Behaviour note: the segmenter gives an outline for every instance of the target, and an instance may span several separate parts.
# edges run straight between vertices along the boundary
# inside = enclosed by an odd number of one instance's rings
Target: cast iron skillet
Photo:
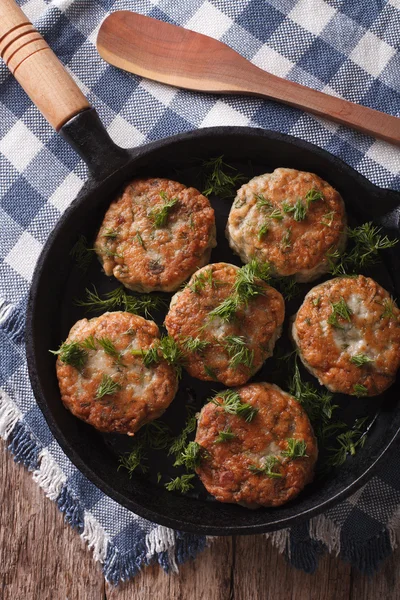
[[[218,503],[207,498],[200,487],[197,497],[184,497],[170,493],[150,479],[135,475],[130,479],[118,466],[118,456],[128,442],[126,436],[105,436],[74,417],[62,406],[55,371],[55,360],[48,350],[57,348],[76,319],[84,315],[74,304],[73,299],[82,295],[85,286],[95,283],[101,293],[115,287],[115,281],[101,273],[100,267],[95,261],[86,277],[78,271],[70,252],[81,233],[91,241],[111,200],[127,180],[138,175],[165,176],[196,186],[199,160],[223,154],[227,162],[232,163],[249,177],[282,166],[315,172],[339,190],[343,196],[352,221],[358,223],[373,219],[393,235],[399,232],[400,194],[377,188],[338,159],[310,144],[278,133],[247,128],[219,127],[186,133],[129,151],[120,149],[112,142],[93,109],[77,93],[71,111],[54,104],[54,99],[64,100],[59,89],[45,91],[48,79],[52,80],[49,68],[41,89],[54,110],[50,112],[19,67],[16,76],[50,121],[87,162],[91,175],[83,190],[61,217],[43,249],[33,276],[26,321],[26,348],[30,378],[36,399],[55,437],[69,458],[93,483],[122,505],[148,519],[176,529],[214,535],[258,533],[286,527],[317,514],[354,492],[371,477],[381,459],[393,450],[400,429],[399,380],[383,397],[360,400],[346,397],[340,398],[341,416],[353,423],[355,416],[369,415],[372,422],[365,447],[338,470],[306,487],[297,499],[280,508],[250,511],[239,506]],[[164,416],[175,429],[184,421],[184,404],[188,402],[199,408],[214,386],[184,377],[180,393]],[[391,250],[372,275],[394,295],[400,294],[399,255]],[[230,202],[214,199],[218,231],[218,245],[211,258],[211,262],[222,260],[238,263],[228,249],[223,233]],[[27,21],[22,12],[12,8],[12,19],[0,14],[0,47],[5,38],[1,29],[5,22],[10,32],[21,31]],[[283,384],[279,365],[268,361],[257,378]],[[35,52],[32,61],[43,60],[45,52]],[[287,307],[287,315],[294,314],[296,303]],[[70,81],[66,97],[70,97],[74,84]],[[12,7],[11,1],[7,0],[2,6]]]

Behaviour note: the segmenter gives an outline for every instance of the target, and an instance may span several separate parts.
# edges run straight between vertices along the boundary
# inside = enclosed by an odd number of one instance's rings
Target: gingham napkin
[[[219,38],[263,69],[317,89],[400,116],[400,0],[360,0],[140,0],[134,1],[31,0],[19,2],[98,111],[111,136],[122,146],[129,147],[190,129],[215,125],[248,125],[277,130],[308,140],[337,155],[376,184],[400,190],[400,151],[392,146],[285,106],[254,98],[220,97],[191,93],[147,81],[115,69],[99,59],[94,42],[100,22],[111,10],[130,9]],[[33,471],[33,477],[93,549],[95,559],[102,561],[106,577],[114,583],[132,576],[145,564],[157,559],[164,569],[176,570],[177,565],[204,548],[206,542],[203,537],[180,533],[143,520],[115,503],[83,477],[60,450],[35,403],[28,380],[23,343],[25,306],[33,267],[47,237],[62,212],[79,191],[88,174],[85,165],[43,119],[2,63],[0,67],[0,387],[0,431],[17,459]],[[371,571],[394,549],[400,497],[400,452],[396,452],[376,477],[355,495],[311,522],[269,536],[294,565],[312,573],[323,550],[334,551],[363,570]]]

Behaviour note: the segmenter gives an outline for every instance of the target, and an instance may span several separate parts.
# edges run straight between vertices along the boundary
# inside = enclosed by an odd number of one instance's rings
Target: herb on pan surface
[[[237,186],[246,179],[242,174],[237,172],[237,169],[227,164],[223,160],[223,156],[219,156],[202,162],[202,167],[205,171],[205,188],[203,192],[205,196],[215,195],[222,199],[233,197],[235,195]]]
[[[292,460],[302,457],[307,457],[306,451],[307,445],[305,440],[298,440],[293,438],[289,438],[286,440],[288,445],[287,450],[281,452],[282,455]]]
[[[188,444],[180,454],[174,463],[174,466],[184,466],[188,470],[192,470],[199,466],[201,459],[201,447],[196,441],[192,441],[188,443]]]
[[[130,478],[137,468],[140,468],[143,473],[148,471],[148,467],[144,464],[147,460],[146,449],[162,450],[168,447],[172,438],[170,429],[167,424],[159,420],[154,420],[143,426],[135,435],[133,439],[133,443],[134,447],[130,453],[120,457],[120,464],[118,468],[124,468],[128,470]]]
[[[94,285],[93,291],[86,288],[86,300],[76,300],[76,305],[84,307],[89,311],[96,312],[121,310],[135,314],[142,314],[147,318],[152,317],[152,311],[156,311],[165,306],[165,301],[159,296],[148,294],[143,294],[135,296],[128,294],[122,286],[119,287],[105,294],[103,298],[100,297]]]
[[[86,272],[89,267],[92,260],[93,256],[94,249],[88,247],[87,238],[83,235],[81,235],[70,251],[70,255],[74,258],[78,266],[81,271]]]
[[[167,223],[169,215],[173,207],[177,204],[178,200],[176,197],[169,199],[164,191],[160,191],[160,195],[164,203],[161,207],[156,207],[150,211],[149,216],[153,223],[156,228],[160,228],[164,227]]]
[[[264,464],[261,468],[255,465],[250,465],[249,470],[257,474],[263,474],[271,478],[282,478],[283,474],[274,470],[279,464],[281,464],[278,458],[274,456],[270,455],[270,456],[265,457]]]
[[[121,385],[119,383],[112,379],[112,377],[106,374],[103,374],[101,382],[98,388],[96,393],[95,398],[99,399],[106,395],[111,395],[121,389]]]
[[[243,403],[239,394],[236,390],[227,389],[219,393],[213,398],[208,400],[217,406],[221,406],[226,413],[239,416],[243,418],[248,422],[251,422],[258,412],[258,409],[247,403]]]
[[[165,488],[169,491],[176,491],[184,494],[191,490],[194,487],[191,481],[195,476],[194,474],[186,474],[176,478],[165,484]]]
[[[143,473],[148,472],[148,467],[143,464],[147,459],[143,442],[137,442],[134,449],[128,454],[120,456],[118,469],[123,468],[127,470],[130,478],[136,469],[140,468]]]
[[[353,428],[337,436],[336,440],[339,446],[335,447],[329,448],[331,454],[327,461],[328,466],[341,466],[345,461],[349,453],[353,457],[356,453],[357,448],[362,448],[365,444],[367,438],[364,427],[369,417],[364,417],[366,418],[357,419]]]
[[[188,436],[195,431],[197,422],[195,415],[189,414],[185,426],[177,437],[173,440],[168,452],[168,455],[174,454],[176,456],[183,451],[187,443]]]
[[[236,434],[232,432],[231,427],[229,427],[225,430],[219,431],[216,439],[214,443],[222,443],[228,441],[230,441],[236,438]]]
[[[74,341],[69,343],[64,342],[57,351],[50,350],[51,354],[58,355],[61,361],[62,362],[71,366],[79,370],[83,368],[87,360],[88,356],[87,351],[83,348],[81,346],[79,342]]]
[[[274,278],[269,284],[277,288],[286,300],[290,300],[296,297],[300,292],[299,286],[294,277],[286,277]]]
[[[364,365],[375,361],[366,355],[361,353],[351,356],[350,361],[350,362],[354,364],[358,367],[360,367]]]

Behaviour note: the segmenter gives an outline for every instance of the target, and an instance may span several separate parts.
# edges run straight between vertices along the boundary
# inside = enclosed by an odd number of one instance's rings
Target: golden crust
[[[284,300],[277,290],[260,281],[264,293],[251,299],[246,307],[240,308],[233,320],[226,324],[217,317],[210,319],[208,314],[229,296],[239,268],[226,263],[218,263],[205,266],[194,274],[185,288],[173,297],[165,322],[167,330],[184,352],[185,358],[185,367],[191,376],[208,381],[216,380],[228,386],[242,385],[260,368],[267,357],[271,356],[275,342],[279,336],[284,318]],[[254,351],[253,367],[249,368],[242,363],[233,369],[225,341],[227,336],[243,336],[250,351]],[[187,337],[198,338],[209,345],[200,352],[188,352],[183,345]],[[193,289],[194,281],[211,271],[213,286],[208,283],[196,293]]]
[[[141,356],[133,356],[131,349],[149,349],[160,336],[157,324],[130,313],[114,312],[105,314],[90,320],[84,319],[77,322],[72,328],[66,341],[69,343],[75,341],[82,342],[92,335],[97,339],[108,338],[122,356],[120,365],[97,344],[97,350],[88,350],[88,356],[85,366],[81,371],[57,359],[57,374],[63,403],[75,416],[104,432],[122,433],[132,435],[144,424],[161,416],[174,398],[177,388],[177,379],[173,368],[163,361],[146,368]],[[122,387],[113,394],[95,398],[104,374],[108,375]]]
[[[278,168],[272,173],[257,176],[240,188],[230,211],[226,233],[231,247],[241,258],[246,263],[255,257],[259,262],[269,262],[276,276],[295,276],[298,281],[310,281],[330,269],[325,255],[329,250],[344,249],[345,242],[346,218],[344,203],[339,193],[326,182],[315,174],[286,168]],[[305,201],[306,193],[313,189],[320,191],[324,198],[310,203],[305,220],[295,221],[293,212],[284,213],[284,205],[293,207],[298,199]],[[271,203],[272,208],[268,208],[257,206],[260,194]],[[267,217],[273,209],[278,209],[283,218],[281,220]],[[260,229],[266,223],[269,231],[259,237]]]
[[[306,484],[312,481],[314,467],[318,454],[317,443],[307,415],[295,398],[284,392],[275,385],[264,383],[255,383],[237,389],[243,402],[257,408],[258,412],[250,423],[240,416],[227,414],[222,407],[209,403],[201,411],[195,440],[204,449],[200,465],[196,470],[208,492],[221,502],[239,503],[252,508],[260,506],[279,506],[296,497]],[[278,456],[282,464],[274,469],[282,474],[282,478],[271,478],[266,475],[252,472],[249,467],[253,465],[260,467],[267,456]],[[287,438],[306,441],[306,456],[292,460],[282,456],[281,452],[287,450]],[[216,443],[219,432],[229,429],[235,436],[232,440]]]
[[[197,190],[167,179],[136,179],[127,185],[123,192],[110,206],[105,216],[94,245],[97,254],[107,275],[113,275],[127,288],[141,292],[162,291],[173,291],[197,269],[208,262],[212,248],[216,245],[216,236],[214,212],[207,198]],[[150,212],[161,208],[164,202],[160,192],[169,200],[177,197],[178,201],[169,212],[166,224],[156,228]]]
[[[380,394],[393,383],[400,364],[400,311],[390,299],[389,293],[373,280],[361,275],[355,278],[335,278],[313,288],[307,295],[296,316],[293,327],[293,337],[298,347],[302,361],[308,370],[319,379],[320,383],[332,391],[353,395],[363,395],[374,396]],[[332,312],[332,303],[340,302],[343,298],[352,313],[349,320],[338,318],[338,327],[329,324],[328,320]],[[359,366],[351,362],[351,358],[358,355],[365,355],[372,361]],[[364,386],[367,391],[361,394],[357,385]],[[387,306],[392,308],[392,316],[388,315]]]

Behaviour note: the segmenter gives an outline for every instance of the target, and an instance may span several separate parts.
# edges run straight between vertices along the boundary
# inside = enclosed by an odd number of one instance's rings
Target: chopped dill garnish
[[[189,225],[190,229],[194,229],[194,225],[193,216],[191,213],[189,220]]]
[[[311,188],[306,194],[305,199],[307,207],[308,208],[311,203],[316,201],[321,200],[324,198],[322,192],[314,188]]]
[[[101,337],[103,338],[96,338],[99,345],[103,348],[104,352],[113,358],[117,364],[121,364],[122,357],[121,354],[116,348],[114,344],[110,339],[106,337]]]
[[[119,464],[118,469],[123,468],[127,470],[130,478],[136,469],[140,468],[143,473],[148,472],[148,467],[143,464],[147,459],[143,442],[137,442],[133,450],[129,454],[123,455],[119,457]]]
[[[351,355],[350,362],[354,364],[358,367],[360,367],[368,363],[374,362],[375,361],[366,355],[361,353],[352,356]]]
[[[204,365],[204,370],[205,374],[209,377],[214,381],[218,381],[218,377],[216,372],[214,369],[207,365]]]
[[[358,397],[363,397],[368,395],[368,389],[363,385],[358,383],[353,386],[354,395],[355,395]]]
[[[202,162],[202,167],[205,171],[205,188],[202,194],[208,197],[212,194],[222,199],[229,198],[235,195],[235,192],[238,185],[245,180],[245,177],[234,168],[223,161],[223,155]]]
[[[278,458],[272,455],[270,455],[265,457],[263,466],[259,467],[256,465],[251,465],[248,467],[251,472],[258,474],[263,474],[271,478],[282,478],[283,474],[274,470],[277,466],[281,464]]]
[[[283,209],[285,214],[293,213],[293,217],[295,221],[301,221],[305,219],[307,215],[307,206],[303,204],[302,199],[297,199],[294,205],[290,205],[287,201],[283,203]]]
[[[277,288],[286,300],[290,300],[296,297],[300,292],[299,286],[294,277],[289,276],[285,277],[274,278],[269,284]]]
[[[342,296],[339,301],[335,303],[330,302],[332,311],[327,320],[328,324],[334,327],[340,329],[344,329],[339,323],[338,319],[339,317],[346,321],[351,322],[351,318],[352,312],[348,305],[346,303]]]
[[[84,307],[90,312],[94,312],[122,310],[134,314],[142,314],[147,318],[152,317],[152,311],[158,310],[165,305],[164,299],[159,296],[151,294],[142,294],[135,296],[127,293],[123,286],[121,286],[105,294],[103,298],[100,297],[94,285],[93,291],[86,288],[86,299],[74,301],[76,305]]]
[[[312,300],[312,304],[316,307],[320,306],[321,296],[319,296],[317,297]]]
[[[116,239],[118,236],[118,232],[116,229],[110,228],[106,230],[106,231],[103,235],[103,237],[105,237],[109,239]]]
[[[331,211],[323,215],[321,219],[321,223],[326,226],[329,227],[331,227],[334,219],[335,213],[335,211]]]
[[[193,414],[189,414],[184,427],[178,436],[174,438],[170,447],[168,451],[168,455],[174,454],[176,457],[183,451],[187,444],[187,440],[189,435],[195,431],[197,422],[196,416]]]
[[[86,339],[81,342],[81,346],[88,350],[95,350],[97,349],[96,344],[96,340],[93,334],[89,336]]]
[[[331,275],[340,275],[353,274],[358,272],[360,268],[364,268],[373,264],[377,261],[379,252],[385,249],[392,248],[398,243],[399,239],[390,240],[387,235],[381,235],[381,228],[374,226],[371,221],[357,227],[347,229],[348,236],[353,247],[348,251],[341,254],[337,251],[330,250],[327,254]]]
[[[101,398],[106,395],[111,395],[121,389],[121,385],[116,381],[112,379],[112,377],[106,374],[103,374],[101,382],[96,392],[95,398],[97,399]]]
[[[197,294],[201,291],[208,285],[211,287],[213,286],[213,272],[211,267],[194,276],[193,281],[188,287],[192,292]]]
[[[226,413],[239,416],[243,418],[248,422],[251,422],[258,412],[258,409],[247,403],[242,403],[239,393],[235,390],[228,389],[218,393],[214,398],[208,400],[217,406],[221,406]]]
[[[183,348],[187,352],[196,352],[200,353],[204,351],[206,347],[210,346],[210,342],[206,340],[202,340],[198,337],[195,338],[191,337],[187,337],[182,343]]]
[[[196,441],[191,441],[181,452],[178,457],[174,462],[174,466],[184,466],[188,470],[194,470],[200,464],[201,458],[201,447]]]
[[[148,467],[143,464],[147,459],[146,449],[162,450],[168,447],[172,439],[170,428],[167,424],[159,420],[154,420],[143,426],[135,435],[133,439],[134,448],[129,454],[120,457],[120,464],[118,469],[122,467],[128,470],[130,478],[137,468],[140,468],[143,473],[147,471]]]
[[[161,483],[160,482],[162,478],[162,476],[161,472],[158,472],[157,475],[157,483]]]
[[[263,224],[260,228],[258,234],[258,239],[260,242],[262,238],[268,233],[269,229],[269,228],[268,224]]]
[[[164,336],[155,341],[153,346],[149,350],[137,349],[132,349],[131,352],[134,356],[142,356],[144,366],[148,368],[152,365],[159,362],[163,359],[170,365],[174,367],[177,377],[180,378],[182,371],[182,364],[184,361],[184,354],[175,341],[171,336]]]
[[[165,484],[165,488],[169,491],[175,491],[179,492],[183,494],[187,492],[194,487],[191,481],[195,476],[194,474],[184,474],[183,476],[177,477],[169,482]]]
[[[167,224],[168,218],[172,208],[177,204],[178,200],[176,197],[169,199],[164,191],[160,191],[160,195],[164,203],[161,207],[156,207],[150,211],[148,215],[153,222],[156,228],[162,228]]]
[[[345,462],[348,454],[355,456],[357,448],[362,448],[365,444],[367,438],[364,426],[369,417],[363,417],[365,418],[357,419],[352,429],[338,435],[336,439],[339,447],[333,448],[329,448],[331,455],[327,461],[328,466],[340,466]]]
[[[284,249],[289,248],[291,245],[291,228],[289,227],[286,231],[282,237],[281,242],[281,247]]]
[[[83,235],[81,235],[70,251],[70,256],[72,256],[75,260],[79,269],[84,272],[86,272],[92,262],[94,249],[88,247],[87,238]]]
[[[265,282],[269,280],[270,274],[270,268],[268,263],[259,263],[254,259],[238,270],[233,287],[232,293],[219,305],[209,313],[210,318],[218,317],[226,322],[230,321],[241,306],[247,306],[249,300],[253,297],[263,293],[263,289],[257,279]]]
[[[262,194],[254,194],[254,196],[256,199],[257,200],[256,205],[257,208],[264,208],[262,207],[272,208],[273,206],[273,204]]]
[[[214,443],[222,443],[226,441],[230,441],[235,438],[236,438],[236,434],[232,432],[231,427],[229,427],[226,429],[218,432],[218,435]]]
[[[391,298],[386,298],[383,303],[384,309],[382,313],[380,318],[383,319],[383,318],[387,318],[391,319],[395,317],[395,313],[394,311],[395,307],[395,303],[393,299]]]
[[[281,212],[277,207],[276,209],[272,210],[268,215],[268,217],[277,220],[282,220],[284,217]]]
[[[109,257],[118,258],[124,258],[123,254],[120,254],[111,250],[105,246],[101,246],[101,251]]]
[[[49,350],[51,353],[59,356],[60,360],[65,364],[67,364],[79,370],[83,368],[87,360],[88,356],[87,351],[81,347],[80,343],[76,341],[73,341],[69,343],[65,342],[61,344],[60,348],[56,351]]]
[[[137,231],[134,237],[140,245],[144,248],[145,248],[145,245],[142,237],[139,231]]]
[[[305,440],[298,440],[293,438],[289,438],[286,440],[288,445],[287,450],[282,451],[281,454],[291,460],[294,460],[301,457],[307,457],[306,451],[307,447]]]
[[[230,360],[230,367],[234,369],[238,367],[239,365],[243,365],[249,369],[252,369],[253,365],[254,355],[254,351],[249,349],[243,336],[237,336],[231,335],[226,337],[223,344],[229,356]]]

